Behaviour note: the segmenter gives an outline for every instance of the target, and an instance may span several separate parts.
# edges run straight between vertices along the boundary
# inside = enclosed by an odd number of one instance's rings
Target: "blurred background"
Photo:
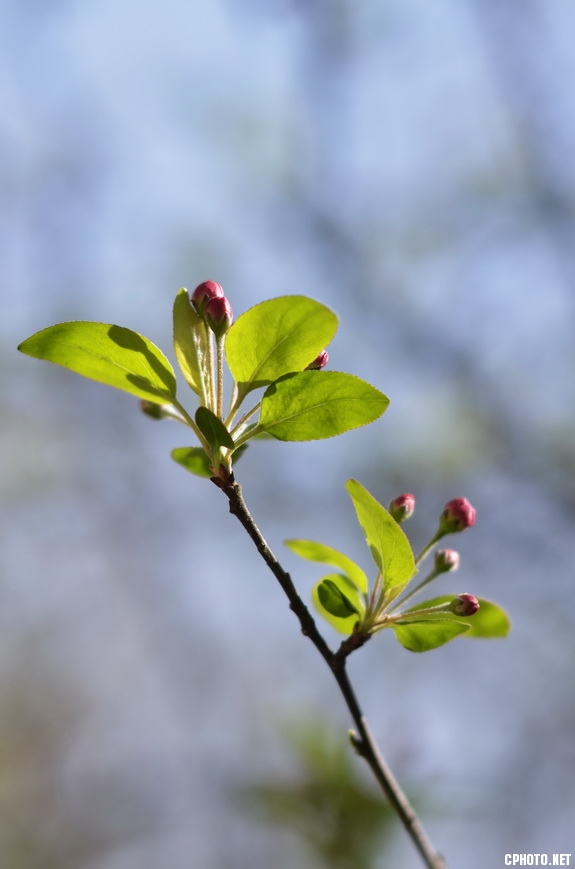
[[[444,502],[465,495],[479,512],[475,529],[449,541],[463,556],[460,572],[437,581],[437,593],[464,591],[495,599],[509,610],[515,627],[507,641],[457,642],[423,656],[409,654],[385,632],[350,659],[351,675],[383,751],[452,867],[501,866],[506,852],[575,852],[572,822],[575,777],[572,582],[574,513],[575,201],[574,7],[560,0],[436,0],[222,0],[201,4],[172,0],[5,0],[0,9],[0,233],[2,402],[0,633],[0,864],[7,869],[268,869],[417,869],[419,857],[347,745],[349,719],[321,658],[301,636],[279,588],[214,486],[188,475],[168,458],[171,448],[192,444],[183,427],[142,417],[136,399],[15,353],[16,344],[39,329],[65,319],[93,319],[127,326],[146,335],[171,355],[171,305],[178,289],[211,277],[223,284],[236,314],[264,299],[288,293],[308,294],[334,308],[342,322],[330,350],[330,368],[354,372],[389,394],[392,403],[382,421],[334,440],[307,444],[262,443],[249,449],[237,470],[252,511],[305,598],[320,573],[281,547],[283,538],[308,537],[336,546],[368,567],[364,542],[343,484],[355,476],[384,504],[404,490],[417,494],[418,510],[406,529],[417,548],[431,535]]]

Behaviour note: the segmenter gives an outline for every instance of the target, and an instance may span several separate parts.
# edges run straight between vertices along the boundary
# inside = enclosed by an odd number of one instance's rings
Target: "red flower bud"
[[[404,493],[393,499],[390,503],[388,509],[393,519],[400,524],[408,519],[413,515],[415,508],[416,500],[414,495],[409,493]]]
[[[479,602],[476,597],[467,593],[463,593],[451,601],[450,608],[451,612],[459,616],[472,616],[479,610],[480,606]]]
[[[435,569],[436,573],[441,573],[454,571],[459,568],[460,560],[459,553],[451,549],[441,549],[436,552],[435,557]]]
[[[222,298],[225,294],[220,284],[212,280],[208,280],[199,284],[193,292],[191,296],[191,301],[197,312],[201,314],[210,300],[216,298]]]
[[[216,336],[220,337],[226,333],[230,327],[233,320],[233,312],[230,304],[225,296],[211,298],[206,304],[204,313],[208,324]]]
[[[306,370],[320,370],[324,368],[327,364],[329,357],[328,351],[324,348],[318,355],[306,368]]]
[[[474,525],[476,516],[476,511],[466,498],[454,498],[445,505],[444,510],[440,517],[440,531],[444,534],[459,532],[464,530]]]

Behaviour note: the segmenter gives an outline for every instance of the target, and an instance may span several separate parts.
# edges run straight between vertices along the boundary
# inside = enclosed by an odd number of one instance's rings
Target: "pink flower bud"
[[[197,312],[201,314],[210,300],[216,298],[222,298],[225,294],[220,284],[212,280],[208,280],[199,284],[193,292],[191,296],[191,301]]]
[[[451,549],[441,549],[436,552],[435,557],[435,569],[436,573],[452,572],[459,568],[460,560],[459,553]]]
[[[329,357],[328,351],[324,348],[318,355],[306,368],[306,370],[320,370],[324,368],[327,364]]]
[[[413,515],[415,508],[416,500],[414,495],[409,493],[405,493],[398,496],[391,501],[388,508],[391,515],[396,522],[400,524],[408,519]]]
[[[466,498],[454,498],[445,505],[444,510],[440,517],[440,531],[444,534],[459,532],[464,530],[474,525],[476,516],[476,511]]]
[[[467,593],[463,593],[451,601],[450,608],[451,612],[459,616],[472,616],[479,610],[480,606],[479,602],[476,597]]]
[[[233,312],[230,304],[225,296],[211,298],[206,304],[204,313],[208,324],[216,336],[220,337],[226,333],[230,327],[233,320]]]

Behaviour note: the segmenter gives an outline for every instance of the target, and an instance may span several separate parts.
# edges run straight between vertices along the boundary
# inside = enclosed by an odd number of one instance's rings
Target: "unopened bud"
[[[199,314],[203,313],[208,302],[213,299],[224,297],[224,291],[220,284],[212,280],[208,280],[199,284],[193,292],[190,299],[196,310]]]
[[[329,357],[328,351],[324,348],[318,355],[306,368],[306,370],[321,370],[327,365]]]
[[[398,496],[391,501],[388,508],[389,512],[394,520],[400,524],[407,520],[413,515],[415,508],[416,500],[414,495],[409,493],[405,493]]]
[[[233,320],[233,312],[230,304],[226,297],[222,296],[213,298],[207,302],[205,309],[205,314],[206,320],[209,326],[216,335],[220,337],[226,333],[230,327]]]
[[[447,572],[451,572],[459,569],[460,557],[459,553],[451,549],[441,549],[436,552],[435,557],[435,571],[437,574]]]
[[[464,530],[474,525],[476,516],[476,511],[467,499],[462,497],[453,499],[446,504],[440,518],[440,524],[439,529],[444,534],[459,532]]]
[[[153,402],[146,400],[140,400],[140,408],[143,413],[153,419],[158,420],[165,418],[166,415],[163,409],[162,405],[157,404]]]
[[[473,616],[480,608],[480,604],[476,597],[467,593],[463,593],[451,601],[450,608],[451,612],[459,616]]]

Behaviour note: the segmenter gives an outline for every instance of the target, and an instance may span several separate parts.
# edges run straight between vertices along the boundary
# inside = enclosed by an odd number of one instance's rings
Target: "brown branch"
[[[339,687],[357,730],[352,736],[352,742],[358,754],[366,760],[380,786],[406,829],[428,869],[445,869],[446,864],[443,857],[435,851],[410,803],[381,755],[364,716],[348,676],[346,668],[346,660],[349,654],[368,640],[369,635],[353,634],[343,642],[337,652],[332,651],[319,631],[311,614],[299,595],[289,575],[282,567],[261,533],[249,511],[243,497],[241,488],[231,473],[227,479],[213,476],[212,481],[225,493],[229,501],[230,513],[236,516],[254,543],[259,553],[278,581],[289,601],[290,607],[300,622],[302,634],[310,639],[328,665]]]

